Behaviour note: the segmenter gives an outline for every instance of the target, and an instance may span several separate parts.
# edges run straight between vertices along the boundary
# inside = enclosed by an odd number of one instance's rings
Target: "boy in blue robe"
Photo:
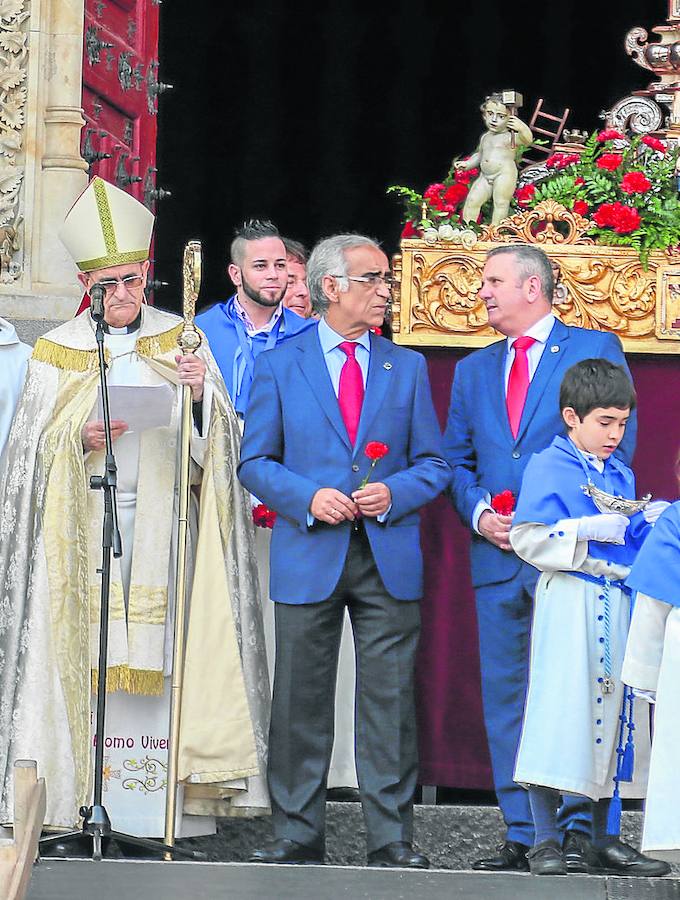
[[[655,503],[629,517],[618,512],[599,513],[591,494],[598,490],[620,498],[635,499],[635,480],[631,469],[613,455],[624,434],[627,420],[636,403],[635,391],[625,370],[602,358],[581,361],[567,371],[560,389],[560,410],[569,433],[555,437],[547,449],[533,456],[525,471],[509,540],[517,554],[542,572],[536,588],[529,680],[522,734],[516,761],[514,780],[528,787],[536,838],[528,857],[533,874],[567,874],[555,818],[561,792],[590,797],[592,807],[592,845],[586,856],[591,872],[649,876],[667,874],[667,864],[646,857],[619,840],[620,795],[644,797],[649,741],[642,726],[637,730],[635,780],[631,782],[632,741],[631,696],[619,678],[630,618],[630,593],[623,584],[637,552],[655,520],[667,503]],[[630,744],[624,766],[625,741]]]
[[[623,676],[627,683],[655,703],[654,730],[642,840],[642,851],[670,862],[680,862],[680,818],[678,814],[678,802],[680,798],[680,769],[676,758],[680,741],[680,575],[680,501],[676,501],[664,512],[636,560],[626,583],[636,592],[635,606],[623,666]]]

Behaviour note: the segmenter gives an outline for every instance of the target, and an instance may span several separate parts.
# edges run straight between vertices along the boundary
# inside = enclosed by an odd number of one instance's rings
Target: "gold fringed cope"
[[[164,677],[162,671],[130,669],[126,666],[107,667],[106,688],[108,694],[120,691],[136,695],[162,695],[164,691]],[[98,687],[98,670],[92,669],[91,676],[92,692],[96,694]]]
[[[39,338],[35,345],[32,356],[33,359],[63,370],[79,372],[94,371],[98,366],[96,350],[78,350],[62,346],[44,338]]]
[[[139,339],[136,344],[136,352],[141,356],[152,358],[168,353],[173,350],[177,349],[178,341],[180,335],[184,327],[182,323],[175,327],[158,335],[149,336]]]
[[[651,253],[645,269],[635,248],[598,245],[587,234],[590,221],[548,199],[531,210],[514,215],[495,226],[485,226],[472,248],[441,240],[431,244],[421,239],[404,239],[399,254],[394,257],[393,268],[397,279],[392,304],[394,339],[398,344],[421,347],[479,348],[499,339],[500,335],[489,326],[485,304],[478,296],[486,253],[492,249],[514,243],[529,243],[540,247],[559,266],[562,296],[556,298],[554,312],[565,324],[615,332],[621,339],[626,352],[667,354],[680,352],[680,255],[663,252]]]

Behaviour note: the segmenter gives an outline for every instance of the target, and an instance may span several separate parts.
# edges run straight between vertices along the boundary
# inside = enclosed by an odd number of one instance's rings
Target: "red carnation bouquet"
[[[386,456],[389,452],[389,445],[378,441],[371,441],[366,444],[364,453],[371,461],[369,469],[366,475],[359,486],[359,489],[363,489],[368,483],[370,476],[378,461]]]
[[[491,502],[492,509],[498,514],[507,516],[511,515],[514,509],[515,501],[515,497],[512,491],[506,489],[492,497]]]
[[[520,209],[532,208],[542,201],[550,199],[588,219],[592,223],[589,232],[597,243],[619,246],[630,246],[637,249],[644,266],[652,250],[661,250],[680,246],[680,203],[676,173],[679,151],[651,135],[629,137],[614,129],[605,129],[591,135],[579,153],[555,153],[547,159],[545,165],[549,174],[534,182],[521,185],[515,192],[515,205]]]
[[[271,529],[276,521],[277,513],[269,508],[266,504],[261,503],[252,508],[252,515],[253,523],[258,527]]]

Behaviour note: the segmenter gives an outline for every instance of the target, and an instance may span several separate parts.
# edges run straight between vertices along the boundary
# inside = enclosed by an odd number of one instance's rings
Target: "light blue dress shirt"
[[[339,385],[341,370],[348,356],[340,349],[339,345],[348,339],[334,331],[323,318],[319,320],[318,331],[318,336],[336,397],[339,393]],[[355,357],[361,369],[364,387],[366,386],[370,357],[370,339],[368,330],[356,340],[357,346]]]

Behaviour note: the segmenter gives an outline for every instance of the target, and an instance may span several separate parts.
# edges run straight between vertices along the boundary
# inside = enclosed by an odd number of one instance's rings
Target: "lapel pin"
[[[386,363],[383,363],[383,368],[388,371],[392,369],[392,364],[388,362],[384,362]]]
[[[555,353],[559,352],[559,345],[553,345],[550,347],[550,351],[551,353]]]

